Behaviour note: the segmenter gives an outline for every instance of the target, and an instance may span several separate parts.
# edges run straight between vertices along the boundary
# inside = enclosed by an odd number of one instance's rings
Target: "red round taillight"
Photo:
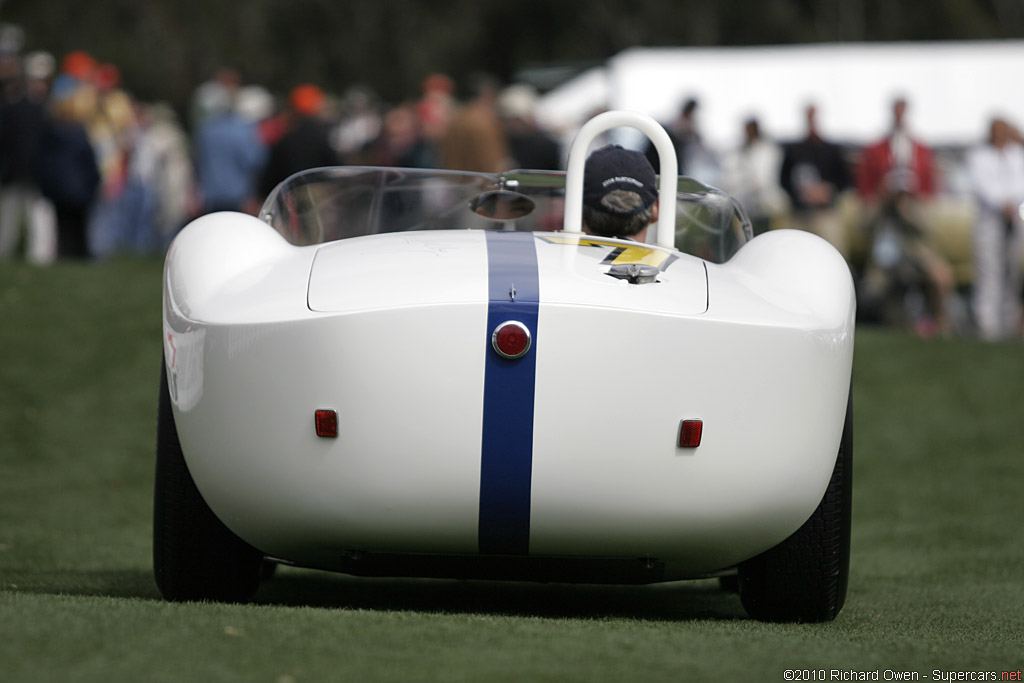
[[[529,351],[532,339],[529,329],[522,323],[515,321],[507,321],[497,326],[492,335],[492,346],[499,355],[505,358],[512,359],[520,358]]]

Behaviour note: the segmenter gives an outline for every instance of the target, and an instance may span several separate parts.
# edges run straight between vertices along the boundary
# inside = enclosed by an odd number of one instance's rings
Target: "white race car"
[[[575,139],[567,172],[514,171],[499,175],[410,169],[345,167],[310,170],[288,179],[269,197],[259,217],[222,212],[197,219],[179,234],[167,255],[164,278],[163,341],[155,496],[154,557],[158,587],[168,600],[243,600],[253,596],[270,561],[361,575],[632,583],[737,575],[742,604],[758,620],[832,620],[845,600],[849,552],[852,448],[851,376],[856,298],[848,267],[834,247],[809,233],[779,229],[751,239],[749,223],[730,196],[675,173],[675,155],[665,131],[645,115],[609,111],[586,124]],[[661,154],[660,215],[651,244],[593,237],[580,232],[584,160],[595,137],[619,125],[635,127],[652,139]]]

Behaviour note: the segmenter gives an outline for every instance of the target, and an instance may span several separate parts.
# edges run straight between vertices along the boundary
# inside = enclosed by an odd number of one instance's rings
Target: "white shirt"
[[[751,214],[758,215],[776,213],[784,208],[786,199],[780,183],[780,171],[782,159],[782,151],[776,144],[762,139],[734,151],[727,159],[723,183],[725,187]]]
[[[1012,141],[1000,149],[988,144],[971,149],[967,157],[967,169],[972,189],[982,208],[992,211],[1000,211],[1007,205],[1017,205],[1024,202],[1024,146]]]

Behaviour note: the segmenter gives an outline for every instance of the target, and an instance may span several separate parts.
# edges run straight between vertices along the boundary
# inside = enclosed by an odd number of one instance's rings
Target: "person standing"
[[[166,104],[159,103],[140,106],[140,132],[133,149],[130,167],[129,193],[135,198],[130,205],[131,214],[130,222],[134,227],[128,244],[138,253],[166,250],[171,240],[192,214],[195,191],[194,168],[187,137],[171,107]]]
[[[325,95],[319,87],[311,84],[304,84],[295,87],[290,94],[289,100],[290,108],[286,131],[280,139],[271,146],[260,184],[261,193],[266,196],[281,182],[293,174],[307,169],[335,165],[339,161],[329,142],[330,128],[322,116],[325,103]]]
[[[1015,130],[1005,119],[996,118],[991,122],[988,142],[969,151],[967,158],[967,168],[977,210],[973,235],[974,253],[973,309],[979,333],[985,340],[1000,340],[1018,334],[1021,321],[1021,206],[1024,201],[1024,149]]]
[[[455,110],[441,141],[439,150],[441,164],[444,169],[492,173],[508,170],[510,163],[507,141],[497,110],[498,86],[494,79],[484,74],[474,74],[470,81],[471,101]]]
[[[874,202],[898,192],[909,192],[922,199],[931,196],[935,190],[935,178],[933,157],[931,149],[912,136],[906,123],[907,101],[901,97],[892,102],[892,124],[889,133],[882,139],[864,149],[857,179],[858,190],[863,200]]]
[[[781,148],[773,141],[763,136],[757,118],[751,117],[744,122],[744,142],[735,152],[727,157],[724,166],[723,185],[737,199],[747,212],[755,234],[760,234],[771,228],[788,210],[788,200],[779,182],[782,154]]]
[[[838,197],[851,186],[850,173],[839,146],[823,138],[818,128],[817,109],[813,104],[805,109],[807,133],[803,140],[785,145],[780,174],[780,183],[790,197],[793,214],[794,226],[821,236],[834,245],[845,258],[849,255],[848,241],[837,206]]]
[[[101,175],[100,194],[90,215],[88,234],[90,252],[97,257],[109,257],[131,243],[131,235],[135,227],[132,223],[130,205],[133,199],[128,191],[132,150],[138,131],[135,100],[121,85],[120,69],[111,63],[99,63],[96,67],[89,82],[95,92],[95,104],[91,119],[85,123],[96,155]]]
[[[557,142],[538,125],[535,116],[537,93],[530,85],[513,85],[503,90],[498,101],[498,107],[505,130],[510,156],[510,164],[516,168],[542,170],[562,170],[561,151]]]
[[[257,184],[266,161],[266,149],[260,137],[257,123],[247,119],[239,113],[235,96],[228,93],[219,104],[210,104],[206,115],[198,130],[195,142],[196,174],[201,203],[201,212],[205,214],[217,211],[234,211],[255,214],[258,209]]]
[[[721,170],[719,161],[715,153],[703,141],[698,121],[700,106],[698,99],[690,96],[683,104],[676,120],[665,128],[675,149],[679,174],[691,177],[710,185],[717,185],[720,181]],[[649,140],[644,152],[650,164],[660,172],[660,161],[655,147]]]
[[[37,165],[41,143],[48,124],[45,103],[48,92],[47,80],[52,74],[52,55],[37,53],[24,59],[24,78],[7,83],[4,102],[0,110],[0,258],[10,258],[17,247],[21,222],[25,224],[25,255],[27,260],[38,265],[52,262],[56,255],[55,215],[52,203],[40,192]]]
[[[93,95],[88,87],[72,87],[68,91],[56,93],[51,102],[51,120],[40,143],[39,158],[39,181],[41,190],[53,203],[56,212],[57,234],[57,252],[59,257],[86,259],[92,255],[88,244],[87,229],[91,209],[97,197],[101,179],[97,158],[86,128],[85,122],[93,109]]]
[[[924,337],[936,332],[946,334],[952,329],[949,315],[950,303],[956,284],[952,268],[933,240],[927,222],[924,206],[933,196],[936,188],[934,163],[931,149],[911,135],[906,122],[907,101],[897,97],[892,104],[892,126],[887,135],[864,149],[857,172],[857,188],[865,210],[865,227],[871,247],[865,263],[862,289],[866,309],[876,305],[883,317],[902,323],[907,317],[906,292],[917,286],[923,291],[928,312],[910,321]]]

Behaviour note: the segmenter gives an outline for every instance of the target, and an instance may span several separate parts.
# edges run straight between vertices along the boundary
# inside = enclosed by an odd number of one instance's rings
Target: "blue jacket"
[[[266,150],[255,124],[233,113],[225,113],[212,117],[202,125],[198,133],[196,144],[196,161],[198,182],[203,199],[204,206],[220,208],[240,207],[242,203],[256,195],[256,184],[266,159]]]

